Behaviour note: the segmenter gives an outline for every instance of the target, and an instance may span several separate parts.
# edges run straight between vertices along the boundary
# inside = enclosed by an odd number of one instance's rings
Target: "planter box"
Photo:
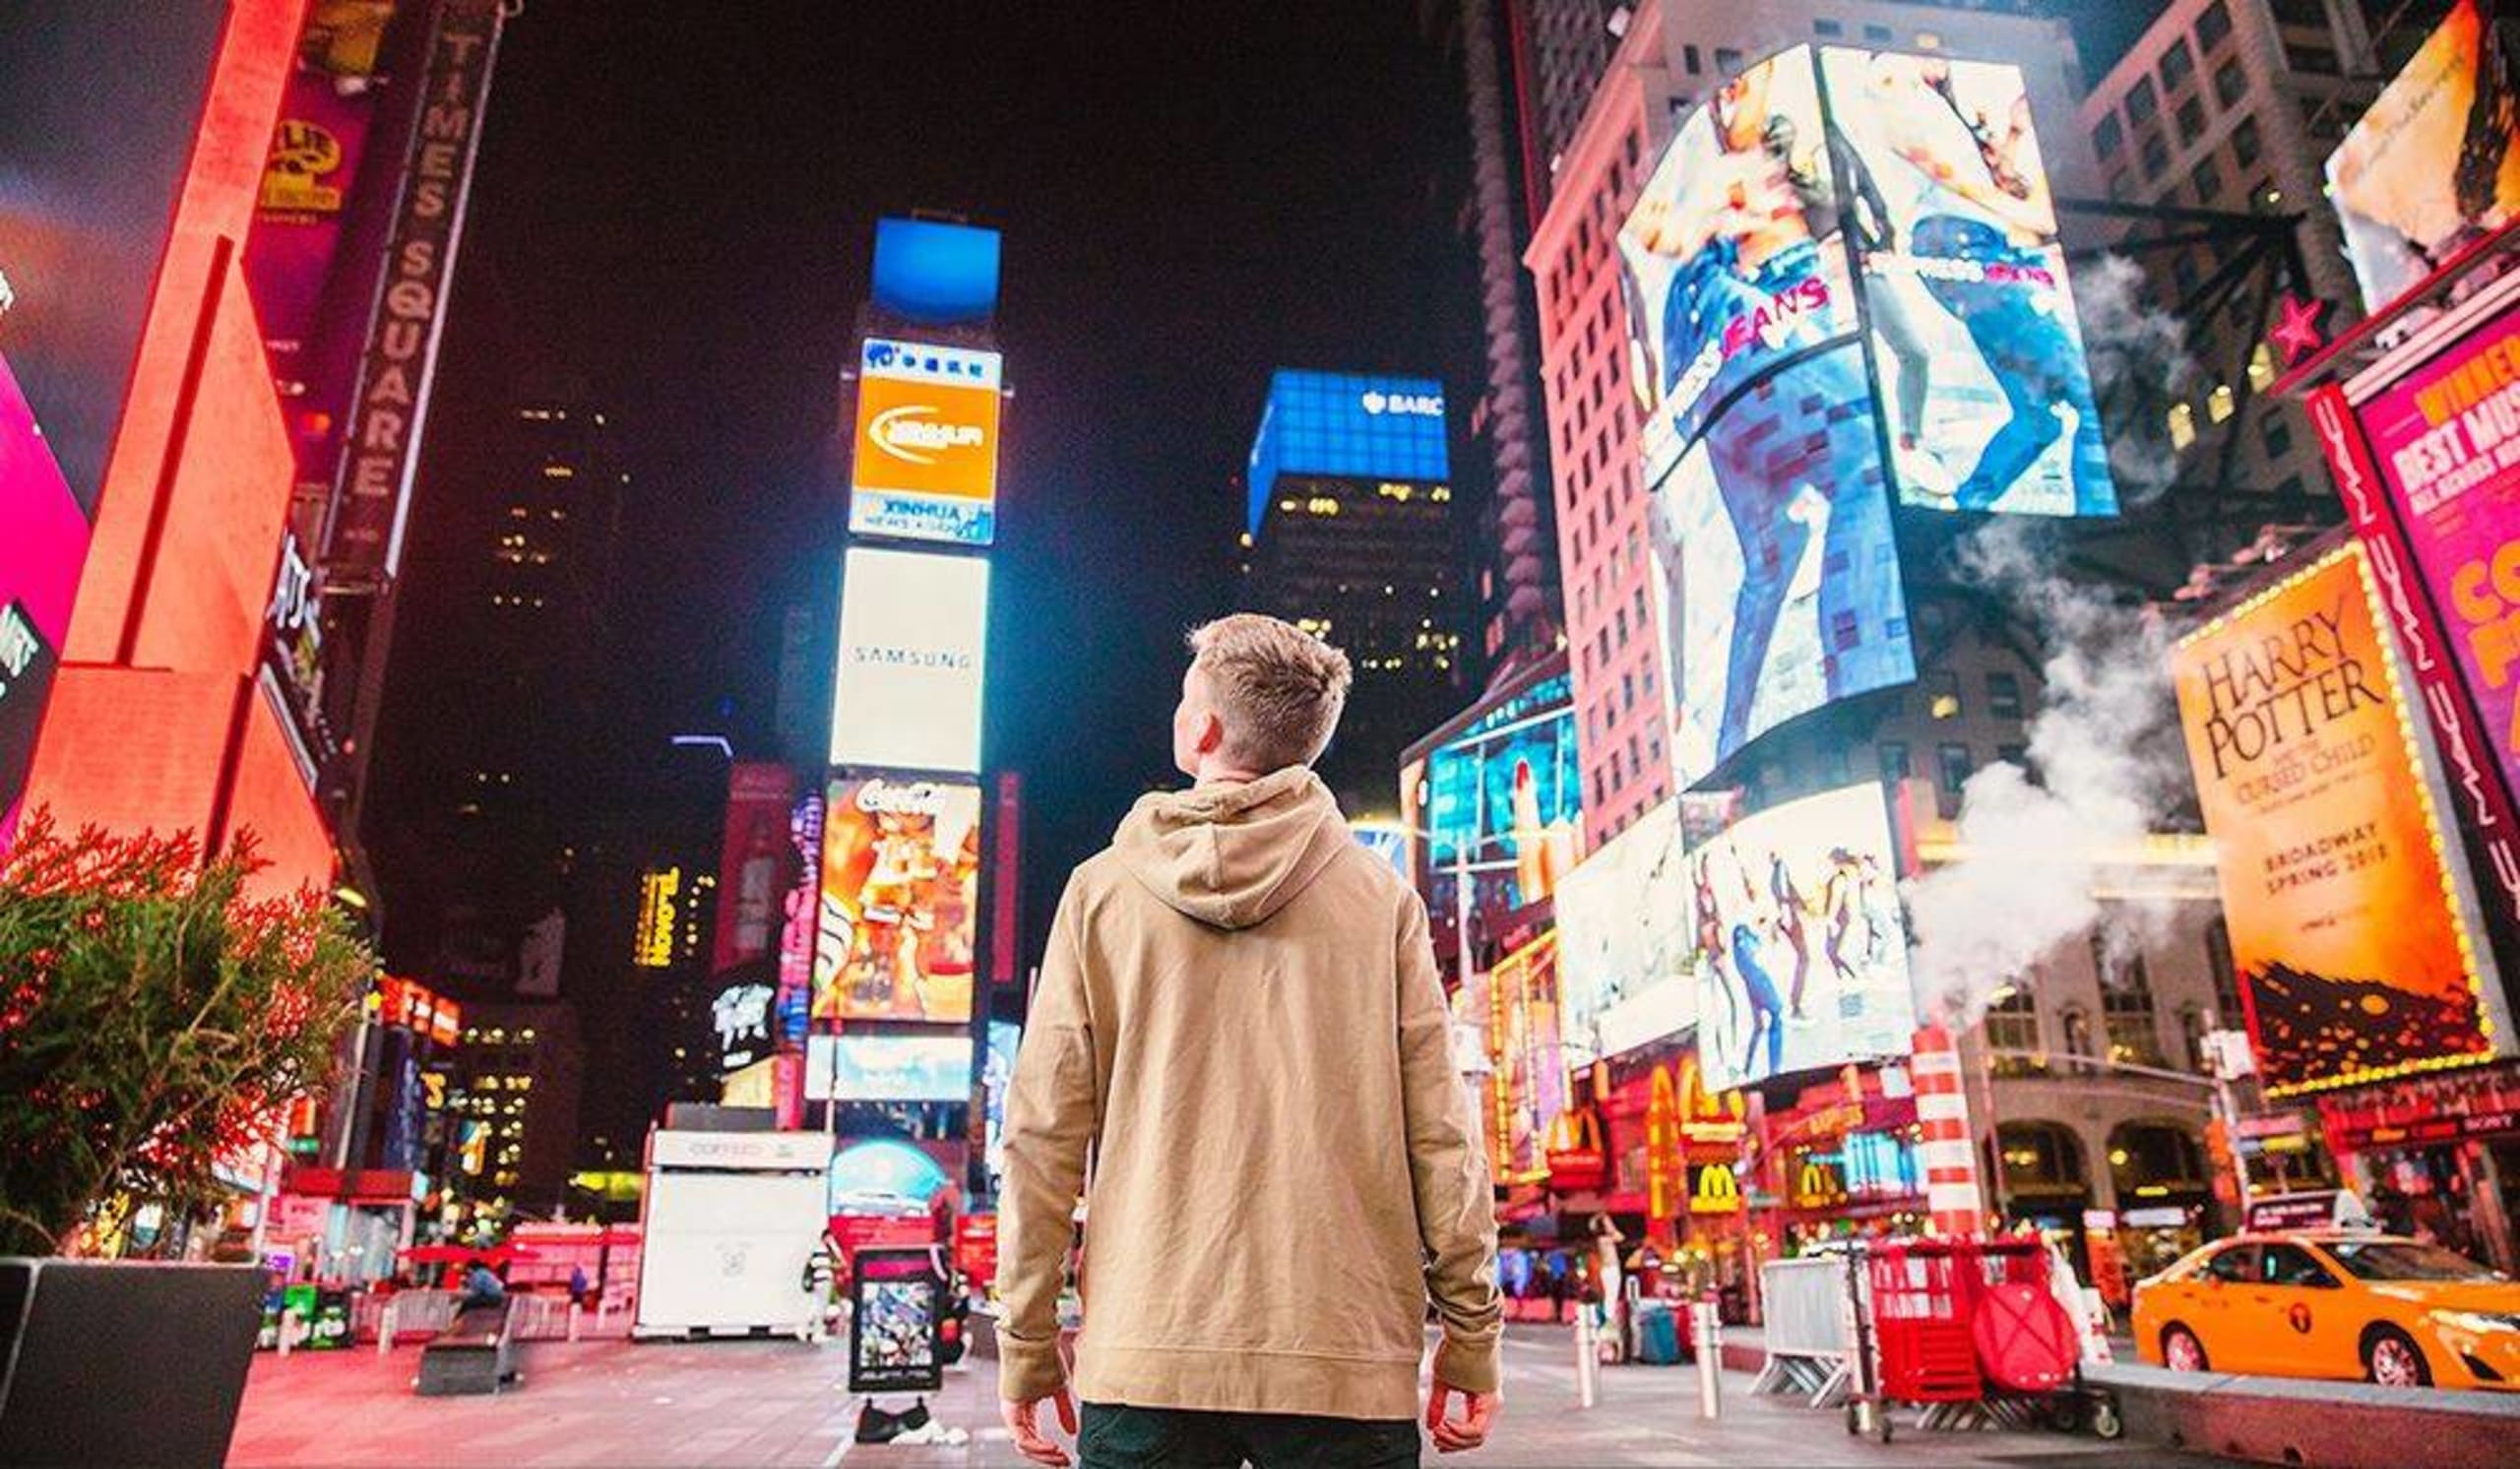
[[[252,1358],[266,1278],[259,1266],[94,1261],[0,1257],[0,1463],[106,1463],[140,1465],[218,1465],[225,1459]]]

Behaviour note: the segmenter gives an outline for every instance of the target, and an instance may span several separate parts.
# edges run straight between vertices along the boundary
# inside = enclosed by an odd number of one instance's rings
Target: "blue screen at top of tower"
[[[999,290],[1000,237],[996,230],[933,221],[887,218],[877,221],[872,296],[878,307],[913,321],[938,325],[985,323],[993,316]]]
[[[1434,379],[1279,369],[1275,373],[1249,459],[1248,530],[1256,533],[1279,475],[1307,474],[1433,482],[1449,479],[1443,384]]]

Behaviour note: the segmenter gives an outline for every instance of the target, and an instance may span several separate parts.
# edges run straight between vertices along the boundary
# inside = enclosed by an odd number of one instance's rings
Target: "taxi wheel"
[[[2208,1358],[2201,1343],[2190,1330],[2182,1325],[2174,1324],[2164,1329],[2162,1341],[2165,1367],[2174,1372],[2198,1373],[2209,1371]]]
[[[2368,1381],[2382,1385],[2401,1386],[2426,1386],[2432,1383],[2431,1373],[2422,1351],[2410,1337],[2393,1327],[2379,1327],[2366,1334],[2362,1353]]]

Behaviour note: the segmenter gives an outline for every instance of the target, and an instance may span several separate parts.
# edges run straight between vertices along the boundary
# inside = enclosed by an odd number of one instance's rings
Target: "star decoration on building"
[[[2332,303],[2320,298],[2300,296],[2288,292],[2279,303],[2279,321],[2270,334],[2270,340],[2284,351],[2286,366],[2294,366],[2325,344],[2325,319]]]

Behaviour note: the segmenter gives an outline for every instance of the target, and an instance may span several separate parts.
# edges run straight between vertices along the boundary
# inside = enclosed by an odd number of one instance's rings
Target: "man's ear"
[[[1223,745],[1224,732],[1221,717],[1212,710],[1205,714],[1203,727],[1196,744],[1197,751],[1203,755],[1215,753]]]

